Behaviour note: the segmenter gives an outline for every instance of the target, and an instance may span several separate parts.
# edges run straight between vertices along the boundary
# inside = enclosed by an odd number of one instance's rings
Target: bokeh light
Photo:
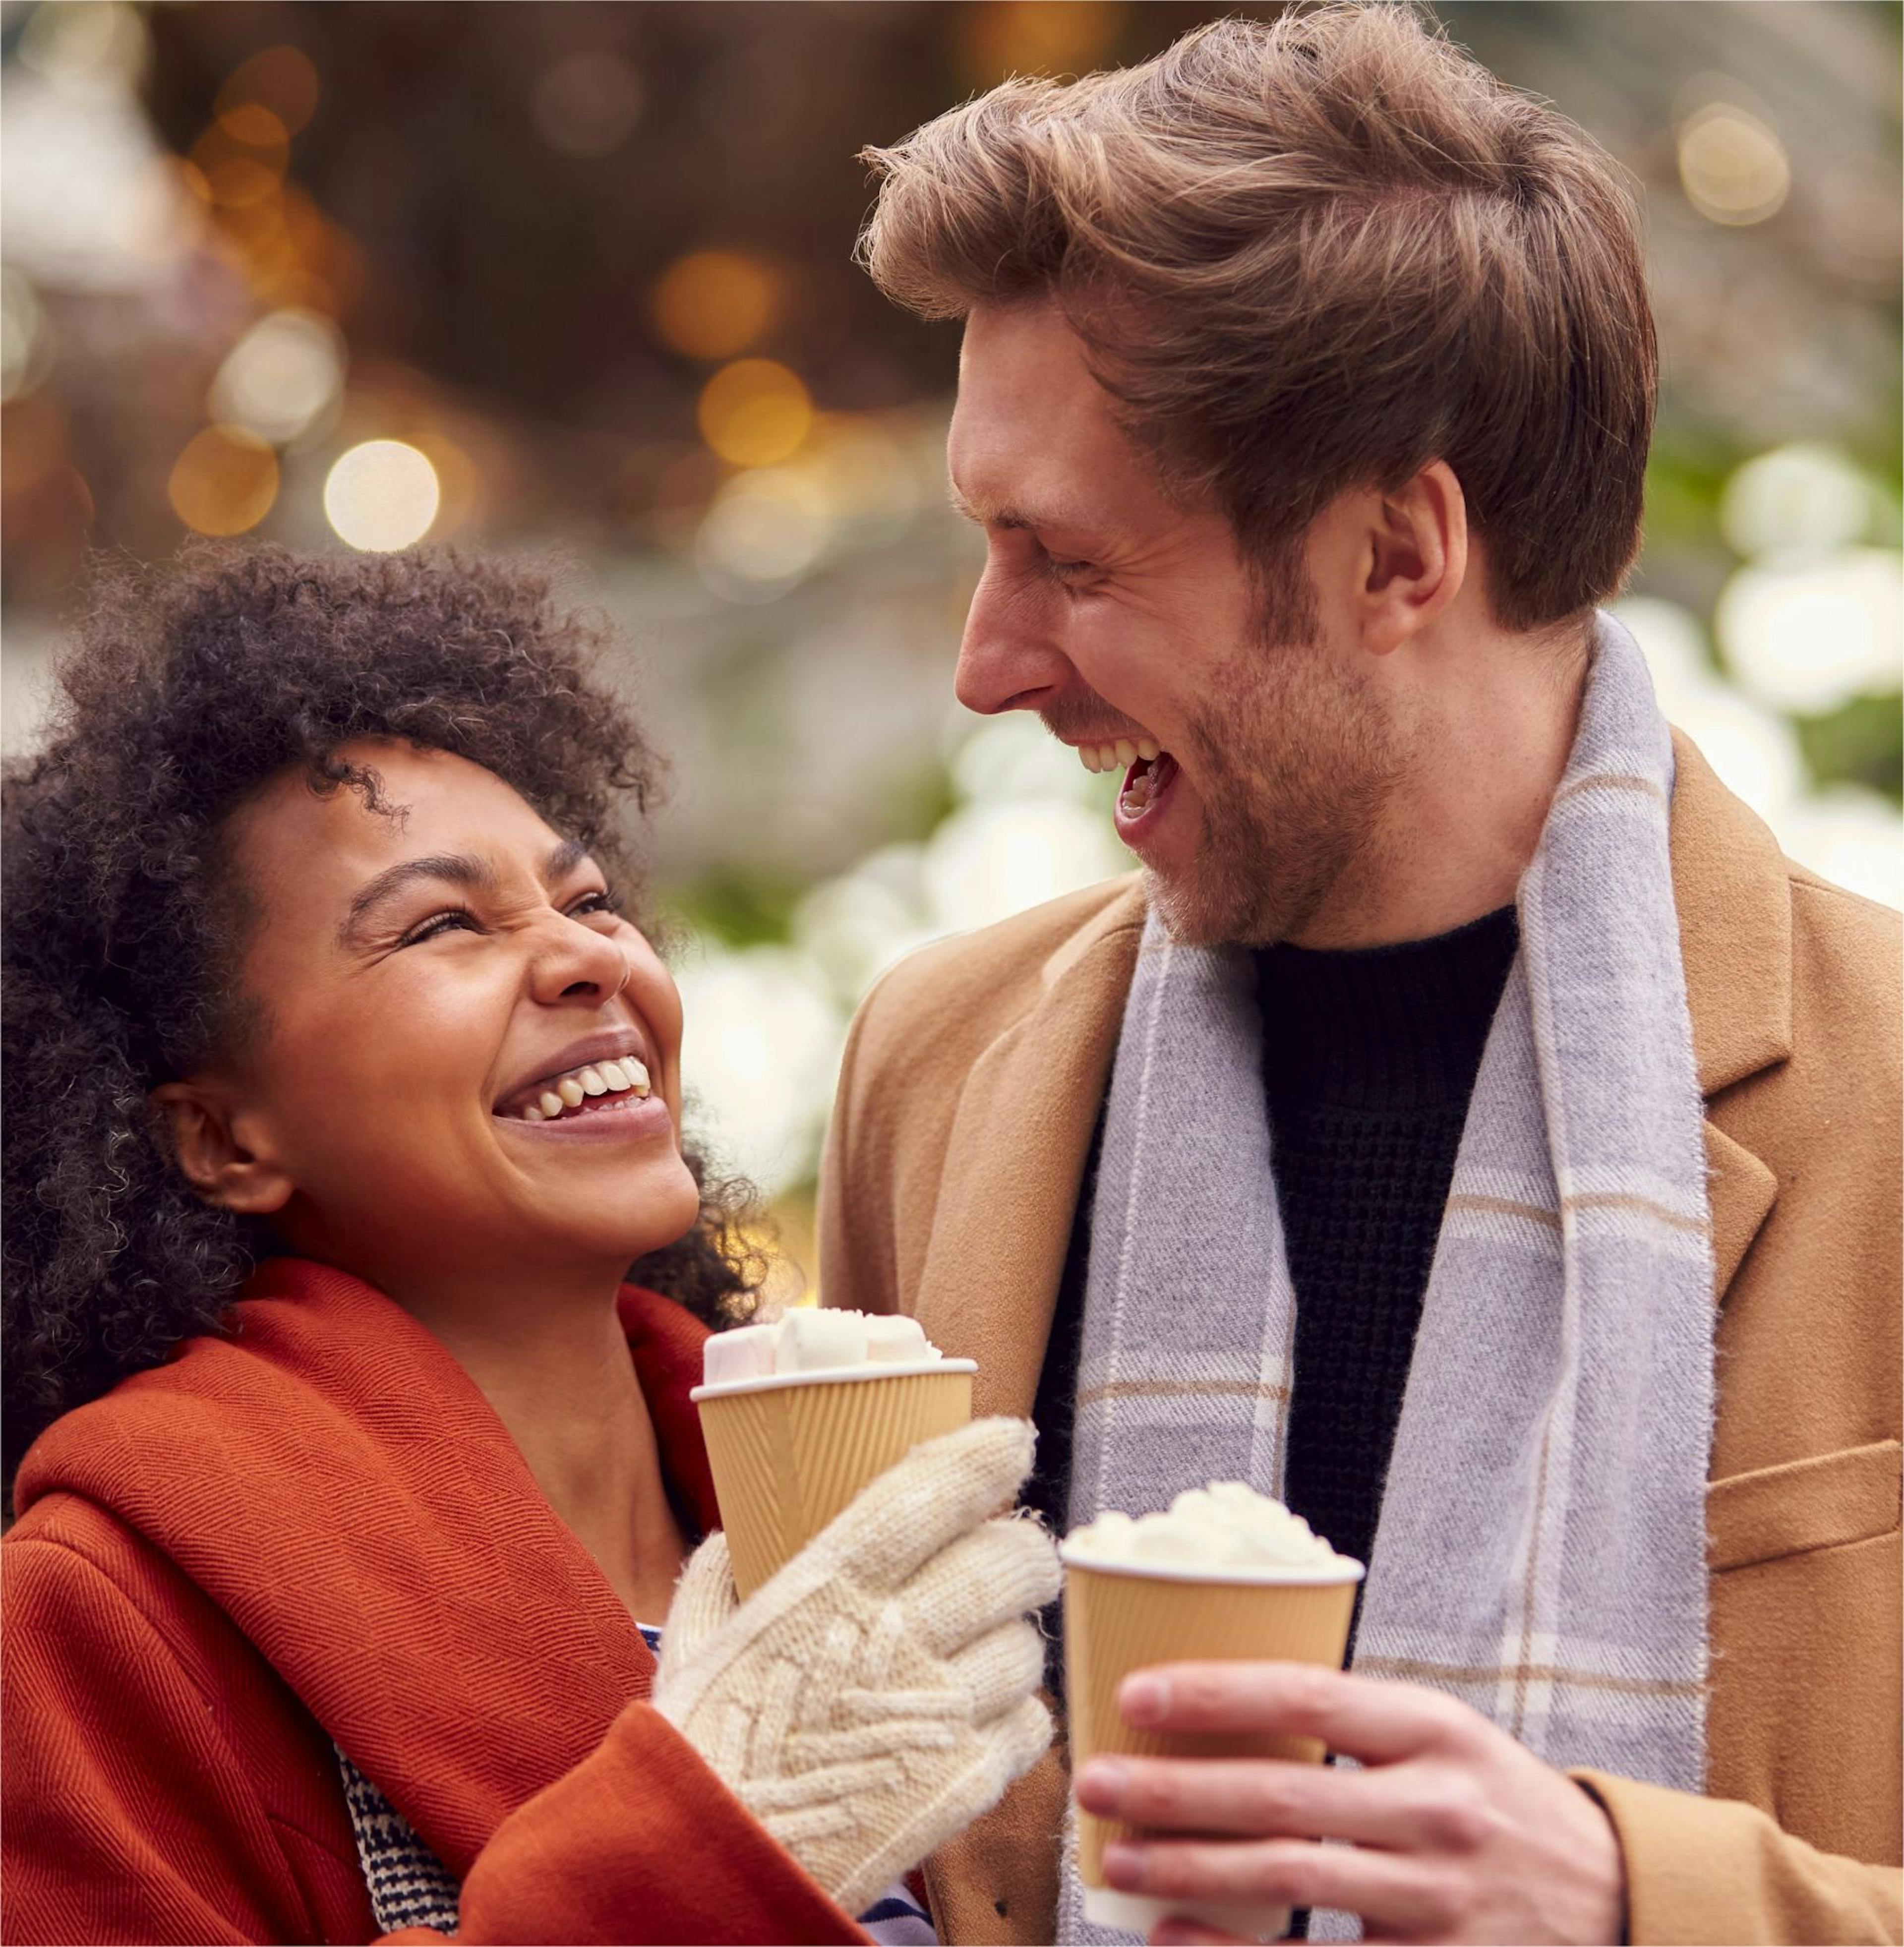
[[[772,1194],[810,1174],[834,1090],[846,1023],[822,969],[796,949],[767,945],[732,952],[714,950],[681,969],[679,979],[685,1014],[681,1069],[695,1094],[714,1109],[708,1122],[722,1164],[739,1170]]]
[[[211,388],[209,405],[217,419],[243,426],[274,444],[293,441],[323,421],[341,396],[345,375],[345,346],[342,335],[331,320],[314,312],[292,309],[271,313],[258,321],[235,344],[221,364]]]
[[[415,447],[396,440],[378,439],[355,445],[336,460],[327,477],[322,495],[325,514],[335,532],[349,546],[364,551],[386,552],[402,549],[422,540],[435,522],[441,500],[438,478],[428,457]]]
[[[31,390],[45,375],[51,364],[51,333],[32,282],[24,274],[8,268],[0,274],[0,400],[11,401]]]
[[[1109,56],[1125,23],[1128,10],[1116,0],[983,0],[958,11],[967,64],[974,79],[987,85],[1014,73],[1075,73]]]
[[[656,283],[652,302],[657,333],[670,348],[693,358],[712,361],[731,358],[755,345],[776,325],[784,307],[783,280],[773,268],[757,258],[732,250],[707,250],[694,252],[673,263]]]
[[[1877,497],[1874,484],[1842,449],[1820,444],[1795,442],[1758,455],[1736,469],[1726,484],[1719,506],[1720,528],[1729,547],[1745,559],[1815,553],[1856,543],[1868,537]]]
[[[255,107],[269,111],[286,135],[295,135],[308,125],[316,110],[321,91],[319,75],[311,58],[296,46],[286,44],[266,49],[246,60],[231,74],[215,98],[215,115],[228,123]],[[242,122],[231,132],[248,140],[239,131],[247,124]]]
[[[1697,110],[1684,121],[1679,131],[1678,156],[1681,184],[1694,209],[1714,222],[1731,226],[1751,225],[1767,219],[1784,206],[1791,187],[1791,170],[1786,153],[1776,132],[1759,117],[1731,103],[1714,102]]]
[[[265,518],[277,499],[280,478],[277,458],[269,444],[241,426],[215,424],[197,432],[180,454],[172,470],[166,491],[173,510],[187,526],[204,536],[230,536],[246,532]]]
[[[825,509],[819,496],[803,474],[786,468],[768,468],[741,473],[720,490],[701,522],[695,543],[695,559],[704,582],[717,593],[741,602],[769,600],[796,583],[817,561],[828,537]]]
[[[1754,564],[1738,569],[1721,591],[1714,623],[1728,667],[1754,698],[1773,708],[1812,715],[1833,710],[1860,694],[1894,694],[1904,682],[1904,556],[1886,549],[1857,548],[1792,564]]]
[[[802,445],[814,421],[810,397],[800,378],[785,366],[771,360],[751,358],[725,366],[708,380],[701,395],[697,418],[703,435],[712,450],[732,466],[750,468],[770,466],[791,457]]]
[[[136,9],[122,0],[45,0],[29,14],[20,35],[18,57],[23,66],[73,94],[113,94],[137,86],[150,55],[147,29]]]
[[[1780,828],[1780,841],[1790,856],[1835,884],[1893,907],[1904,904],[1904,825],[1896,806],[1877,793],[1853,785],[1841,784],[1790,808]]]
[[[645,101],[640,76],[631,63],[611,48],[573,52],[553,62],[538,77],[531,95],[531,116],[542,139],[558,152],[584,159],[608,156],[624,145],[639,122]]]

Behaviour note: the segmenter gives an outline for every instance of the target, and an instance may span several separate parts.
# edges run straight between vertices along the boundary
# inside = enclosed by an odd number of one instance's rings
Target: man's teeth
[[[1087,770],[1097,773],[1130,768],[1136,761],[1155,762],[1162,754],[1160,746],[1150,738],[1121,739],[1101,744],[1084,744],[1076,747],[1081,761]]]
[[[645,1099],[652,1091],[649,1070],[639,1059],[631,1056],[587,1065],[545,1085],[534,1100],[519,1110],[519,1119],[532,1122],[554,1119],[582,1104],[586,1100],[631,1091]]]

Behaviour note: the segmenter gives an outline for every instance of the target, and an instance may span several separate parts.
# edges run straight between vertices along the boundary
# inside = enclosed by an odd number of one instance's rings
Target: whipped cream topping
[[[897,1315],[869,1314],[850,1310],[803,1308],[790,1311],[777,1323],[752,1325],[714,1335],[707,1340],[704,1353],[704,1382],[709,1385],[799,1373],[933,1362],[943,1357],[914,1319]]]
[[[1226,1481],[1178,1494],[1166,1512],[1152,1512],[1138,1518],[1111,1511],[1071,1531],[1065,1542],[1066,1558],[1110,1566],[1149,1564],[1206,1569],[1335,1568],[1354,1565],[1280,1502],[1259,1494],[1243,1482]]]

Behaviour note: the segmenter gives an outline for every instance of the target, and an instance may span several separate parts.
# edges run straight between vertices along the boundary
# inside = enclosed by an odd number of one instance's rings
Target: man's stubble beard
[[[1172,937],[1187,945],[1265,945],[1299,936],[1347,875],[1366,862],[1380,843],[1380,813],[1403,769],[1401,741],[1375,675],[1345,670],[1310,630],[1260,641],[1230,672],[1221,697],[1193,716],[1190,727],[1203,826],[1191,864],[1179,874],[1150,874],[1150,893]]]

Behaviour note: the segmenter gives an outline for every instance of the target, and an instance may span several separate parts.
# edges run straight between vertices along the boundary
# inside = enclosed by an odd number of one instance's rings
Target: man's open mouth
[[[1119,800],[1119,811],[1126,820],[1136,820],[1163,792],[1176,774],[1178,767],[1175,760],[1151,739],[1120,738],[1108,743],[1078,745],[1079,757],[1087,769],[1097,773],[1122,769],[1126,773]]]

